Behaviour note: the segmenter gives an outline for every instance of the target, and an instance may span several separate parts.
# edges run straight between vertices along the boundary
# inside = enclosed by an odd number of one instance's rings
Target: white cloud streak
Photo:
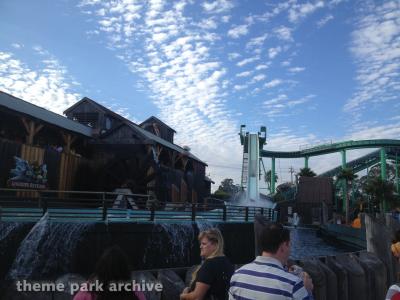
[[[80,99],[80,95],[74,92],[73,86],[69,82],[74,81],[68,75],[67,69],[56,59],[44,49],[40,47],[35,47],[34,51],[39,55],[42,64],[42,68],[35,70],[32,69],[12,54],[7,52],[0,52],[0,90],[29,102],[60,114],[67,108]]]
[[[377,103],[395,100],[399,101],[400,80],[399,82],[400,59],[400,3],[397,1],[390,1],[378,6],[372,7],[369,13],[360,18],[352,35],[352,45],[351,50],[356,60],[357,68],[358,66],[356,81],[359,83],[357,89],[353,96],[349,99],[344,107],[345,112],[354,112],[367,108],[369,103]]]

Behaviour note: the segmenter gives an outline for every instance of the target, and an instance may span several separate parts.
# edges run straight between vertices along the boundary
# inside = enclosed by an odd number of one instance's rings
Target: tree
[[[221,182],[221,183],[218,189],[220,191],[222,191],[230,195],[233,195],[237,193],[240,189],[240,187],[236,184],[235,186],[233,179],[227,178]]]
[[[299,177],[315,177],[316,175],[317,174],[310,169],[311,168],[306,167],[299,170],[301,171],[298,174]]]
[[[352,168],[342,168],[341,172],[337,175],[337,180],[343,180],[346,188],[346,193],[343,196],[345,200],[345,205],[346,223],[350,222],[349,221],[349,203],[348,188],[347,188],[349,185],[351,186],[352,181],[358,177],[358,175],[354,173]]]
[[[375,205],[379,205],[381,213],[383,210],[382,204],[383,204],[385,200],[389,202],[393,201],[395,197],[394,196],[394,192],[395,188],[393,183],[386,180],[382,180],[382,178],[380,177],[373,177],[368,180],[364,186],[364,190],[367,194],[371,196],[372,200]]]
[[[269,171],[267,171],[264,175],[264,179],[267,184],[268,190],[271,192],[269,193],[273,192],[271,190],[271,175],[272,173],[270,169]],[[275,172],[275,184],[278,180],[278,176]]]

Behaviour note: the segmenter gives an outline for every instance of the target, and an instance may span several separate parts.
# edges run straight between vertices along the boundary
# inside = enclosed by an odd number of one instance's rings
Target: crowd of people
[[[259,240],[262,252],[255,260],[241,267],[235,271],[234,266],[224,254],[224,242],[221,232],[215,228],[210,229],[200,232],[198,238],[200,246],[201,265],[194,270],[190,285],[183,290],[180,296],[180,300],[233,300],[252,299],[256,300],[313,299],[313,283],[311,277],[300,267],[296,265],[287,265],[291,250],[290,231],[278,223],[271,223],[262,229]],[[129,281],[131,274],[127,256],[118,246],[114,246],[105,251],[96,266],[94,273],[89,277],[88,282],[98,281],[106,286],[113,282]],[[110,291],[105,289],[101,291],[80,291],[75,295],[74,300],[110,300],[114,299],[133,300],[146,300],[144,293],[140,291]],[[398,230],[392,242],[391,251],[396,261],[400,263],[400,230]],[[385,299],[400,300],[400,285],[391,285]]]
[[[312,278],[297,265],[289,266],[287,265],[291,247],[289,230],[280,224],[273,223],[268,226],[264,227],[261,236],[260,243],[262,247],[262,253],[252,262],[243,266],[235,271],[234,266],[224,254],[224,242],[221,232],[215,228],[200,232],[198,238],[200,246],[201,264],[193,273],[190,285],[183,290],[180,296],[180,300],[203,300],[272,299],[276,300],[283,299],[313,299],[312,293],[313,287]],[[117,245],[105,251],[97,264],[94,272],[88,280],[89,283],[97,280],[106,287],[112,282],[128,281],[130,277],[129,261],[125,254]],[[123,291],[113,292],[106,289],[102,291],[80,291],[75,295],[74,300],[101,300],[124,299],[147,300],[142,292],[134,291]]]

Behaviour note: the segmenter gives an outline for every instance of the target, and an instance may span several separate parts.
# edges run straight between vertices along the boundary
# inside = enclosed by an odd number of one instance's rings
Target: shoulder
[[[80,291],[74,296],[73,300],[95,300],[96,298],[97,297],[93,294],[89,292],[84,291]]]
[[[233,266],[229,260],[229,259],[224,256],[217,256],[219,257],[215,257],[207,259],[204,261],[202,267],[209,267],[220,268],[224,266]]]
[[[140,300],[146,300],[146,298],[143,292],[139,291],[135,291],[134,293],[136,297]]]

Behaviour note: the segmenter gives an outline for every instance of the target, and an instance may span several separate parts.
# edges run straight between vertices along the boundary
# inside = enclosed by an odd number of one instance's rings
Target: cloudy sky
[[[176,142],[181,145],[189,145],[193,153],[208,163],[207,173],[218,183],[227,176],[239,184],[242,154],[238,133],[241,124],[246,124],[247,130],[255,132],[263,125],[267,126],[267,145],[263,148],[271,150],[295,150],[327,142],[353,139],[400,138],[400,1],[318,0],[314,1],[224,0],[147,0],[117,0],[111,1],[89,0],[36,0],[5,0],[0,2],[0,90],[59,113],[85,96],[101,103],[135,122],[140,122],[154,114],[177,131]],[[309,166],[319,172],[335,167],[341,162],[339,153],[310,159]],[[289,166],[298,171],[304,161],[283,159],[276,162],[279,183],[290,179]],[[349,160],[371,150],[348,152]],[[267,169],[270,163],[266,158]]]

